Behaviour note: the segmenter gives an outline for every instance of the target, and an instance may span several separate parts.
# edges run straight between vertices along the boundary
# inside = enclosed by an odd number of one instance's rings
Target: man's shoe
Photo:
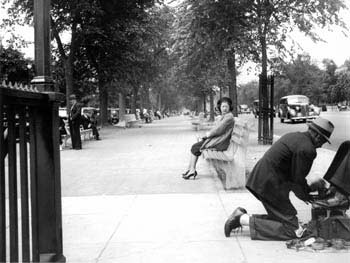
[[[337,193],[333,196],[332,197],[320,200],[316,200],[313,204],[314,207],[327,208],[331,208],[348,209],[349,207],[349,200],[344,195]]]
[[[229,237],[232,230],[242,227],[240,223],[240,218],[243,214],[247,214],[247,212],[244,208],[240,207],[239,207],[235,209],[231,215],[227,220],[224,227],[225,236],[228,237]]]

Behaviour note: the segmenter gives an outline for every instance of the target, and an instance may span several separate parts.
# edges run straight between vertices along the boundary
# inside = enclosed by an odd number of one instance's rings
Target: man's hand
[[[326,183],[324,179],[320,178],[319,179],[311,183],[309,186],[311,190],[311,192],[318,191],[322,190],[321,191],[326,189]]]

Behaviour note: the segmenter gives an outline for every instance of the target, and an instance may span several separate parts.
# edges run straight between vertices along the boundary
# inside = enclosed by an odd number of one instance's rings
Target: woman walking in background
[[[224,151],[228,148],[230,141],[232,130],[234,126],[234,118],[232,113],[233,107],[231,98],[224,97],[217,103],[221,116],[216,125],[209,131],[206,134],[200,141],[192,145],[191,150],[191,155],[187,171],[181,175],[185,179],[190,179],[192,176],[194,180],[197,175],[196,166],[198,158],[203,150],[208,149],[214,149],[218,151]]]

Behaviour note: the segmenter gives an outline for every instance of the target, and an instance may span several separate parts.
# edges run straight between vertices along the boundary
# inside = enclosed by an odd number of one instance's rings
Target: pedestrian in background
[[[91,115],[90,118],[90,123],[94,138],[96,139],[94,140],[101,140],[99,136],[99,133],[97,128],[97,124],[98,120],[97,119],[98,115],[97,114],[97,110],[93,110]]]
[[[69,124],[71,136],[72,146],[73,149],[78,150],[82,149],[81,137],[80,133],[81,117],[81,107],[77,101],[76,96],[72,93],[69,97],[70,102],[71,106],[69,116]]]

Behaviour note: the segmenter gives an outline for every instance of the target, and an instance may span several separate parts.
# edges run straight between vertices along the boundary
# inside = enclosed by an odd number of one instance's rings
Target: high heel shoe
[[[187,180],[191,178],[193,175],[193,179],[194,181],[197,175],[197,172],[196,171],[193,173],[189,174],[185,176],[182,177],[186,180]]]
[[[186,175],[187,177],[187,173],[188,174],[190,170],[187,170],[186,172],[182,174],[183,179]]]

